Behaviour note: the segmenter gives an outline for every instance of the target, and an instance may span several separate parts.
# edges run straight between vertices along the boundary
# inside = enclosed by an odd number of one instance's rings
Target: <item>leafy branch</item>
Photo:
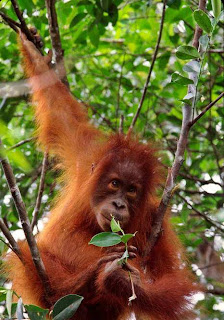
[[[107,247],[116,245],[122,243],[125,245],[125,250],[122,256],[118,261],[118,264],[125,265],[127,262],[129,257],[128,246],[128,241],[135,236],[136,232],[133,234],[125,234],[125,233],[121,227],[119,221],[116,221],[113,215],[111,221],[110,225],[112,232],[104,232],[96,234],[90,241],[89,244],[91,244],[100,247]],[[129,298],[129,304],[134,300],[137,298],[135,291],[131,273],[129,270],[128,273],[130,279],[132,291],[132,295]],[[120,231],[121,235],[119,233]]]
[[[199,47],[202,31],[202,27],[205,32],[210,32],[212,31],[210,19],[209,18],[204,11],[206,6],[206,0],[199,0],[199,11],[196,10],[195,17],[199,14],[202,19],[196,18],[196,22],[200,20],[200,25],[196,27],[193,40],[193,46],[182,46],[177,49],[177,57],[183,60],[195,59],[192,62],[187,64],[189,74],[189,78],[180,77],[180,79],[175,78],[175,82],[183,85],[183,81],[187,80],[184,84],[188,85],[188,90],[183,107],[182,112],[183,115],[182,126],[179,138],[177,145],[177,149],[172,167],[168,170],[168,174],[166,182],[161,201],[157,209],[157,213],[154,220],[151,232],[149,237],[149,241],[144,253],[144,258],[149,255],[157,240],[161,231],[163,219],[172,196],[176,187],[175,182],[183,162],[185,150],[188,142],[188,138],[191,126],[196,123],[192,121],[192,116],[195,104],[197,91],[196,88],[201,67],[198,68],[198,63],[197,59],[201,59],[199,51]],[[216,17],[215,25],[217,25],[218,19]],[[204,114],[210,108],[206,108]],[[208,46],[207,44],[206,49],[207,51]]]

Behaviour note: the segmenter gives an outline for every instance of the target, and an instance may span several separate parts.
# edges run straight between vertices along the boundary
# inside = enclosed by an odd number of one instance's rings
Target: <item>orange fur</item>
[[[22,37],[22,43],[21,50],[24,58],[26,74],[30,77],[30,82],[33,89],[33,102],[38,104],[35,111],[38,128],[38,138],[41,145],[57,156],[64,168],[64,187],[44,229],[37,237],[38,247],[46,268],[54,293],[50,298],[52,305],[46,305],[42,286],[39,280],[30,256],[29,250],[26,242],[19,242],[26,263],[25,267],[13,253],[8,254],[6,261],[6,267],[14,289],[21,296],[26,304],[31,303],[50,308],[57,299],[66,294],[75,293],[83,295],[85,299],[77,313],[72,319],[87,320],[111,320],[126,319],[133,310],[143,319],[177,320],[191,318],[188,299],[197,289],[183,263],[183,251],[179,241],[172,230],[167,216],[163,224],[164,231],[147,260],[147,268],[144,273],[141,269],[142,256],[147,240],[157,205],[155,191],[160,179],[160,168],[152,146],[139,144],[135,139],[116,135],[109,137],[105,136],[88,123],[86,115],[80,104],[74,100],[68,90],[61,82],[29,41]],[[137,298],[132,307],[128,307],[128,298],[131,294],[130,284],[126,271],[121,270],[106,277],[104,271],[105,265],[97,265],[101,258],[105,256],[107,250],[88,245],[92,236],[101,231],[90,206],[90,200],[100,176],[110,165],[125,159],[143,169],[145,180],[145,195],[139,208],[136,208],[131,224],[127,227],[126,232],[139,231],[131,243],[138,248],[138,256],[131,264],[139,270],[141,278],[141,283],[136,285]],[[94,163],[94,172],[90,169]]]

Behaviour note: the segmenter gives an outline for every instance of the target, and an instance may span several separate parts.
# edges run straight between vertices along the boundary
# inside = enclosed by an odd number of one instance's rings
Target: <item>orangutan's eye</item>
[[[110,185],[108,185],[110,189],[115,191],[119,189],[120,185],[120,181],[116,179],[114,179],[108,184]]]
[[[127,194],[128,196],[133,198],[136,197],[137,193],[137,188],[134,186],[130,186],[127,190]]]

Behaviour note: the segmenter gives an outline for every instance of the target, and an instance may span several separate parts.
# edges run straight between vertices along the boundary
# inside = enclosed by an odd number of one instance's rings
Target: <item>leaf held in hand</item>
[[[112,217],[111,224],[110,226],[112,231],[115,232],[122,232],[123,230],[121,229],[119,221],[116,221],[114,217]]]
[[[103,232],[98,234],[93,237],[92,238],[89,243],[99,247],[107,247],[115,245],[120,243],[121,241],[121,236],[115,233],[109,232]]]
[[[135,234],[126,234],[121,237],[121,241],[126,244],[131,238],[135,236]]]

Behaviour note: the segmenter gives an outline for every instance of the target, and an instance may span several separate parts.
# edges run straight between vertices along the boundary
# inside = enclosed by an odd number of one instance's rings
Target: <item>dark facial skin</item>
[[[139,169],[136,165],[127,161],[122,163],[118,163],[112,168],[102,175],[99,180],[96,190],[91,203],[98,223],[100,227],[103,231],[110,231],[110,225],[111,217],[114,216],[116,220],[120,222],[122,228],[126,229],[125,228],[129,222],[131,217],[134,213],[135,209],[138,205],[141,199],[142,193],[143,192],[142,181],[143,178]]]

